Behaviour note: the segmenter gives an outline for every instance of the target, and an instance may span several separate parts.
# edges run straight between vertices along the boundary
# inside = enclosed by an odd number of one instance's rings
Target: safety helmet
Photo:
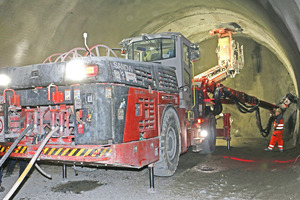
[[[282,110],[280,108],[276,108],[275,112],[283,113],[282,112]]]

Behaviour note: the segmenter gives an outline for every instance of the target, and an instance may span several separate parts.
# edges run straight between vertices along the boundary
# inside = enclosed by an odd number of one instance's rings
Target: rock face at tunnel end
[[[241,71],[234,79],[229,79],[223,82],[225,86],[241,91],[246,91],[247,94],[255,96],[261,100],[276,104],[289,92],[295,93],[293,84],[284,66],[278,59],[274,53],[264,46],[258,43],[251,38],[239,35],[234,38],[242,45],[244,45],[245,66]],[[241,139],[242,138],[263,138],[256,124],[256,120],[255,113],[251,113],[243,114],[239,112],[235,105],[224,105],[223,113],[231,113],[231,118],[232,122],[231,127],[231,133],[233,138]],[[195,70],[196,74],[201,73],[207,70],[217,64],[217,58],[215,52],[215,46],[217,42],[217,38],[211,38],[200,43],[199,46],[201,53],[201,60],[197,63],[195,63]],[[294,131],[297,115],[297,110],[296,105],[292,105],[290,109],[288,109],[284,116],[285,122],[285,132],[284,136],[286,148],[292,148],[295,144],[295,139],[297,136]],[[260,108],[263,126],[266,126],[270,113],[266,110]],[[266,138],[269,139],[270,135]]]

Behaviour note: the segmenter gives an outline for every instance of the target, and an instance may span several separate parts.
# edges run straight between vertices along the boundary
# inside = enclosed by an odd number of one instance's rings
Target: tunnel
[[[218,64],[216,51],[217,36],[209,36],[209,31],[217,28],[226,23],[236,23],[244,30],[233,35],[234,39],[244,46],[245,66],[236,77],[222,82],[226,86],[256,97],[261,100],[276,104],[289,92],[299,97],[300,73],[299,65],[300,35],[300,2],[296,0],[253,0],[216,0],[212,1],[200,0],[162,0],[116,0],[112,1],[100,0],[65,0],[41,1],[37,0],[25,1],[15,1],[1,0],[0,5],[0,67],[14,66],[15,67],[41,63],[51,54],[65,52],[76,47],[84,47],[83,32],[88,33],[87,45],[103,44],[113,48],[120,48],[119,44],[123,39],[140,35],[144,33],[150,34],[164,32],[180,32],[193,43],[199,44],[200,54],[200,60],[195,63],[195,74],[199,74]],[[231,129],[232,145],[238,146],[246,141],[263,141],[267,144],[271,136],[263,138],[256,125],[256,119],[254,114],[241,114],[234,105],[226,105],[223,112],[231,113]],[[298,105],[294,104],[284,113],[285,127],[284,142],[285,140],[285,149],[291,149],[300,144],[299,131],[299,114]],[[261,109],[262,123],[266,124],[269,117],[269,111]],[[217,145],[224,145],[224,141],[218,141]]]
[[[299,33],[297,20],[299,16],[298,12],[294,12],[298,7],[298,1],[290,1],[286,4],[281,1],[269,1],[265,0],[257,1],[214,1],[210,2],[204,1],[163,1],[133,1],[119,0],[114,2],[102,1],[61,1],[42,2],[36,1],[24,2],[2,1],[0,5],[1,14],[0,35],[1,46],[0,51],[0,66],[22,66],[40,63],[51,54],[65,52],[73,48],[84,46],[82,32],[88,32],[88,45],[104,44],[114,48],[120,48],[119,43],[122,39],[139,35],[143,33],[180,32],[192,42],[199,44],[201,57],[200,61],[195,63],[195,74],[201,73],[217,64],[217,55],[215,51],[217,44],[217,37],[211,36],[207,33],[225,23],[236,23],[242,27],[243,31],[234,35],[234,39],[244,45],[245,67],[236,78],[226,80],[223,84],[234,89],[245,92],[256,97],[261,100],[276,104],[288,93],[298,95],[299,57],[299,43],[296,39]],[[254,114],[240,114],[234,106],[226,106],[224,112],[232,112],[232,128],[231,133],[234,138],[261,138],[259,131],[256,127]],[[287,122],[285,137],[287,148],[295,146],[298,137],[299,117],[296,104],[284,114]],[[262,111],[263,126],[268,118],[268,111]]]

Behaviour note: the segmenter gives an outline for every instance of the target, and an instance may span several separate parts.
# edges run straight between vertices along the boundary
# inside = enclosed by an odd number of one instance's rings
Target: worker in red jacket
[[[280,152],[283,152],[283,141],[282,137],[284,130],[284,121],[281,109],[279,108],[278,107],[275,111],[275,114],[276,118],[274,121],[273,129],[273,133],[271,137],[270,143],[268,147],[268,148],[264,149],[267,151],[272,151],[276,143],[278,143],[278,147]]]

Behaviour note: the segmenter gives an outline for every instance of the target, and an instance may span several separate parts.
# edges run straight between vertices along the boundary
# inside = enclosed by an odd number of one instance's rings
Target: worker
[[[6,191],[5,190],[5,188],[1,185],[2,183],[3,167],[3,164],[0,168],[0,192]],[[9,167],[13,161],[12,159],[8,159],[8,164],[7,162],[8,166]]]
[[[6,172],[4,176],[5,177],[10,177],[14,169],[16,163],[16,159],[11,159],[9,158],[7,162],[7,166],[5,167],[7,167]]]
[[[7,169],[5,174],[4,177],[10,177],[13,172],[14,169],[17,161],[16,159],[9,159],[7,165]],[[21,159],[19,161],[20,170],[19,168],[19,176],[21,176],[21,175],[27,166],[27,162],[25,160]]]
[[[15,159],[8,159],[7,162],[7,169],[8,167],[7,171],[7,173],[10,169],[12,172],[16,161]],[[3,164],[0,168],[0,192],[6,191],[5,190],[5,188],[1,185],[2,183],[3,167]]]
[[[277,142],[278,143],[278,147],[280,152],[283,152],[283,141],[282,137],[284,130],[284,121],[282,113],[282,110],[279,108],[278,107],[275,111],[275,118],[273,127],[273,131],[270,142],[268,148],[264,149],[267,151],[272,151]]]
[[[16,159],[8,159],[7,166],[7,170],[5,176],[5,177],[9,177],[12,173],[14,169],[16,163]],[[21,176],[21,175],[27,166],[27,162],[24,160],[19,160],[20,168],[19,172],[19,176]],[[1,185],[2,181],[3,167],[1,167],[0,170],[0,192],[6,191],[4,190],[6,189],[2,186]]]

